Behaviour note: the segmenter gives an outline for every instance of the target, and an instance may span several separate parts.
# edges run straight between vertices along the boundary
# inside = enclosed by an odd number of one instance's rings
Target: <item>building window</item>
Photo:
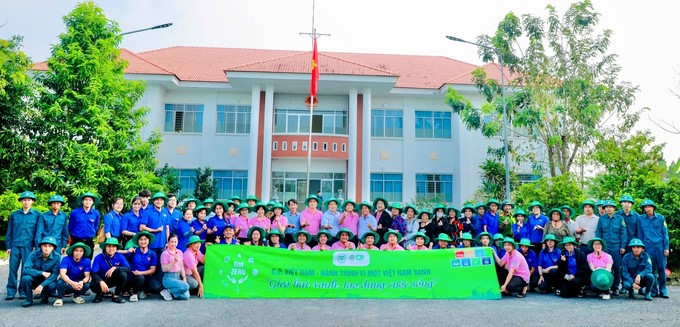
[[[415,123],[416,133],[416,138],[451,139],[451,127],[452,119],[451,112],[427,111],[416,111],[416,119]]]
[[[337,147],[337,143],[333,143],[332,146],[332,150],[333,152],[337,152],[338,148]]]
[[[287,150],[287,141],[283,141],[282,144],[282,150],[285,151]]]
[[[327,142],[323,142],[322,148],[323,146],[323,151],[328,151],[328,144]]]
[[[403,137],[403,110],[391,110],[375,109],[371,111],[371,120],[372,124],[371,135],[374,137]]]
[[[318,151],[318,142],[313,142],[312,145],[312,151]]]
[[[249,106],[225,105],[217,105],[217,123],[216,132],[223,134],[250,134],[251,107]]]
[[[275,114],[274,133],[295,134],[307,134],[310,130],[310,114],[309,110],[282,109],[276,109]],[[347,111],[339,110],[315,110],[312,119],[312,133],[325,134],[348,135],[347,122]]]
[[[302,150],[305,151],[307,150],[307,143],[308,142],[304,141],[302,143]]]
[[[453,190],[452,175],[428,174],[416,174],[416,191],[417,195],[425,200],[435,200],[441,202],[451,202]]]
[[[165,104],[165,122],[164,131],[167,132],[190,133],[202,133],[203,115],[204,106],[203,105],[193,104]]]
[[[384,197],[389,202],[395,201],[399,202],[402,201],[403,178],[403,174],[391,174],[373,173],[370,177],[370,190],[372,198],[379,197]]]
[[[178,176],[180,181],[181,187],[179,194],[181,199],[193,196],[196,186],[195,182],[196,174],[195,169],[179,169],[178,172]]]
[[[293,141],[292,144],[291,149],[292,147],[292,151],[297,151],[298,145],[297,141]]]
[[[346,145],[347,144],[343,143],[341,145],[341,150],[342,152],[346,152]]]
[[[215,181],[218,192],[218,198],[230,198],[235,195],[242,198],[246,196],[247,190],[247,186],[248,174],[247,170],[215,170],[213,173],[213,180]]]
[[[277,149],[278,151],[278,142],[276,141],[275,140],[272,144],[272,150],[276,151]]]

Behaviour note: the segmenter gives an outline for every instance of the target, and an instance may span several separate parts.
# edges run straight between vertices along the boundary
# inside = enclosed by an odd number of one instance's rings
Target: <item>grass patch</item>
[[[0,259],[3,260],[7,260],[8,258],[7,252],[5,251],[0,251]]]

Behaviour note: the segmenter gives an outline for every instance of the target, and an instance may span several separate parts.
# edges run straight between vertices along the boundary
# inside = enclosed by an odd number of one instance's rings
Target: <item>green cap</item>
[[[504,246],[507,243],[512,244],[515,249],[517,249],[517,244],[514,240],[513,238],[509,237],[505,237],[502,241]]]
[[[468,209],[473,213],[475,212],[475,208],[469,203],[465,203],[461,209],[461,213],[462,211],[463,213]]]
[[[237,207],[236,212],[240,212],[243,209],[247,209],[249,212],[252,211],[252,208],[249,207],[247,203],[243,202]]]
[[[591,200],[586,200],[579,204],[579,209],[580,211],[584,211],[584,207],[585,205],[589,205],[594,209],[598,206]]]
[[[294,233],[293,237],[296,241],[297,242],[299,235],[304,234],[307,238],[305,243],[309,243],[310,242],[312,238],[310,234],[306,231],[304,230],[300,230],[295,233]]]
[[[189,246],[195,243],[200,243],[204,242],[203,239],[202,241],[198,235],[192,235],[189,239],[187,243],[187,246]]]
[[[208,203],[213,203],[216,201],[212,198],[205,198],[207,199],[203,200],[203,204]]]
[[[464,232],[459,239],[462,240],[474,241],[475,239],[473,238],[471,233],[467,232]]]
[[[487,207],[491,206],[489,205],[492,204],[497,204],[495,205],[500,206],[500,202],[497,199],[493,198],[491,200],[490,198],[486,204]]]
[[[377,207],[377,203],[378,201],[382,201],[384,203],[384,207],[387,208],[389,207],[389,203],[385,198],[381,197],[376,197],[373,202],[373,206],[374,208]]]
[[[379,236],[376,232],[370,231],[369,231],[365,233],[364,234],[361,238],[361,243],[366,244],[366,237],[369,236],[369,235],[374,237],[374,243],[379,240]]]
[[[522,209],[520,208],[516,210],[513,216],[516,217],[519,215],[521,215],[525,217],[526,217],[526,212]]]
[[[619,203],[624,202],[631,202],[629,203],[634,204],[634,201],[631,195],[627,194],[623,194],[625,195],[622,195],[619,201]]]
[[[333,237],[329,231],[325,230],[320,230],[315,237],[314,237],[317,243],[319,242],[319,236],[323,234],[326,235],[328,240],[332,239],[332,237]]]
[[[150,199],[151,203],[152,202],[156,199],[160,199],[159,198],[163,199],[165,204],[167,204],[169,200],[169,198],[162,192],[156,192]]]
[[[437,211],[440,210],[441,210],[445,213],[447,212],[446,207],[445,205],[441,204],[436,204],[432,209],[432,215],[435,216]]]
[[[591,282],[595,288],[600,289],[598,290],[606,291],[610,289],[614,282],[614,277],[612,273],[605,269],[597,269],[591,273]]]
[[[628,247],[645,247],[644,243],[639,239],[635,238],[634,238],[629,242]]]
[[[514,203],[510,202],[512,201],[506,200],[502,202],[500,206],[501,208],[501,209],[506,205],[510,205],[512,210],[515,206]]]
[[[493,235],[485,231],[486,232],[482,232],[476,236],[476,241],[481,244],[481,239],[483,236],[487,236],[489,238],[490,242],[495,239],[494,238]],[[501,238],[502,240],[502,237]]]
[[[202,204],[202,202],[195,198],[191,197],[186,199],[185,198],[183,205],[184,209],[186,208],[188,203],[193,202],[197,205],[195,206],[201,206]]]
[[[474,208],[477,209],[481,207],[484,207],[486,210],[486,205],[484,203],[480,202],[479,202],[475,204]]]
[[[29,199],[33,199],[31,200],[36,201],[36,198],[34,193],[30,191],[25,191],[21,193],[18,199],[20,201],[27,198]]]
[[[258,208],[263,208],[266,215],[266,213],[270,210],[264,202],[258,202],[252,207],[252,211],[255,212],[256,212],[260,209]]]
[[[548,217],[551,221],[552,219],[552,214],[556,212],[557,213],[559,214],[561,220],[564,220],[565,218],[565,216],[561,209],[557,208],[552,208],[554,209],[549,210],[547,214]]]
[[[455,213],[456,211],[456,218],[458,218],[462,215],[460,215],[460,210],[453,206],[451,206],[446,208],[446,213],[448,214],[452,209]]]
[[[333,197],[325,201],[324,206],[327,207],[328,207],[328,206],[330,202],[334,202],[337,203],[335,204],[339,206],[342,204],[335,198]]]
[[[367,201],[362,201],[362,202],[358,204],[360,208],[364,206],[368,207],[370,212],[371,211],[373,210],[373,206]]]
[[[499,233],[495,233],[493,237],[493,241],[499,240],[503,240],[504,238],[503,234]]]
[[[94,206],[98,206],[100,201],[100,199],[98,196],[91,192],[87,192],[77,198],[77,202],[80,204],[84,198],[88,197],[92,198],[94,202]]]
[[[267,234],[265,230],[261,227],[257,226],[253,226],[248,230],[247,237],[248,239],[252,239],[252,235],[253,231],[257,230],[259,231],[261,235],[261,239],[266,239]]]
[[[199,211],[204,210],[206,211],[206,215],[208,213],[208,209],[204,206],[203,205],[199,205],[193,209],[193,215],[197,217]]]
[[[350,199],[346,199],[342,204],[342,208],[343,210],[345,209],[347,204],[352,204],[354,208],[353,210],[356,210],[357,208],[357,203]]]
[[[644,207],[649,206],[653,207],[655,209],[657,208],[655,204],[652,200],[648,199],[645,199],[640,205],[640,209],[644,210]]]
[[[453,241],[449,235],[445,233],[440,233],[436,239],[435,237],[435,241],[445,241],[450,243],[453,242]]]
[[[399,202],[394,202],[387,208],[390,210],[395,209],[399,210],[400,213],[404,212],[404,208],[403,208],[401,203]]]
[[[547,241],[551,240],[555,242],[557,242],[556,236],[553,234],[546,234],[541,242],[544,243]]]
[[[531,247],[533,246],[528,238],[522,238],[518,244],[520,246],[524,246]]]
[[[604,201],[603,202],[602,207],[605,208],[609,206],[613,207],[615,210],[617,207],[616,203],[612,200],[606,200]]]
[[[321,204],[320,198],[315,195],[311,195],[305,199],[305,206],[308,206],[310,200],[316,200],[317,204]]]
[[[537,206],[540,208],[541,212],[545,211],[545,208],[543,204],[539,201],[533,201],[529,204],[528,209],[528,211],[532,211],[533,208]]]
[[[50,244],[54,246],[55,249],[57,247],[57,243],[55,238],[51,236],[46,236],[40,241],[39,246],[40,246],[43,244]]]
[[[560,210],[565,210],[565,209],[570,211],[570,217],[574,217],[575,213],[576,215],[576,210],[570,206],[568,205],[564,205],[560,207]]]
[[[407,212],[409,208],[413,210],[414,212],[414,216],[417,216],[419,213],[418,209],[412,204],[406,204],[408,205],[404,206],[404,212]]]
[[[570,236],[567,236],[563,238],[562,243],[561,241],[558,245],[558,247],[562,248],[567,244],[574,244],[572,245],[577,246],[579,245],[574,238]]]
[[[250,194],[243,200],[247,202],[248,201],[252,201],[250,200],[257,202],[260,200],[255,196],[256,195]]]

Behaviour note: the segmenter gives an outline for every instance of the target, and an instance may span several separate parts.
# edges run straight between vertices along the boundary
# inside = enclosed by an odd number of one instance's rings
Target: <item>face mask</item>
[[[437,212],[436,215],[437,218],[441,218],[443,217],[443,213],[441,212]]]

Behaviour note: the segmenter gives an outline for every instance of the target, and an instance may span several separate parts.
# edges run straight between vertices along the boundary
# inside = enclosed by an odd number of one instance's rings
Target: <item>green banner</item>
[[[475,248],[425,251],[292,251],[266,247],[222,245],[211,245],[207,250],[204,277],[206,298],[391,298],[436,299],[501,299],[491,248]]]

